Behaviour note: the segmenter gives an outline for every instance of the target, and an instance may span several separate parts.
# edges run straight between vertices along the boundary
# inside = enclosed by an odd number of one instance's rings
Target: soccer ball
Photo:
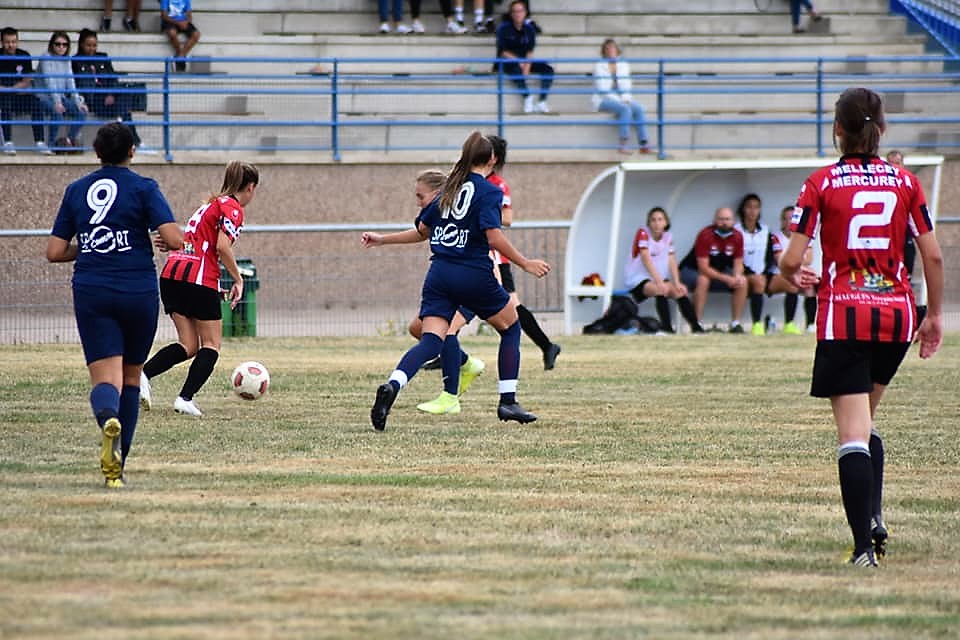
[[[234,392],[240,397],[246,400],[257,400],[266,394],[270,381],[269,372],[263,364],[254,361],[242,362],[235,368],[231,376],[231,382]]]

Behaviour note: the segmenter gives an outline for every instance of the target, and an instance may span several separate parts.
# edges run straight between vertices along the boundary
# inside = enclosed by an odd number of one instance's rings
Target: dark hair
[[[257,185],[259,184],[259,171],[254,165],[236,160],[230,162],[226,167],[222,186],[218,194],[212,195],[208,198],[207,203],[212,202],[221,196],[230,195],[234,195],[242,190],[251,183]]]
[[[885,129],[885,120],[881,98],[871,90],[864,88],[851,88],[844,91],[837,100],[835,108],[835,122],[840,128],[843,134],[838,142],[836,131],[834,131],[834,146],[844,154],[862,153],[874,156],[878,154],[881,135]]]
[[[451,208],[459,193],[461,187],[467,179],[472,167],[488,163],[493,153],[493,147],[489,139],[476,130],[466,140],[462,147],[461,156],[447,177],[439,205],[441,211],[445,211]]]
[[[741,200],[738,206],[736,213],[742,225],[744,222],[745,205],[751,200],[756,200],[758,204],[762,205],[762,200],[756,193],[747,193]],[[758,216],[758,225],[759,223],[760,216]]]
[[[130,150],[135,144],[132,132],[125,124],[118,122],[113,122],[102,126],[98,130],[93,145],[95,152],[103,165],[121,165],[128,159]]]
[[[496,162],[493,167],[493,173],[500,173],[504,166],[507,154],[507,141],[504,139],[496,135],[488,135],[487,138],[492,145],[493,153],[496,157]]]
[[[654,213],[658,212],[662,213],[666,221],[665,231],[670,229],[671,225],[670,217],[666,210],[659,206],[653,206],[648,212],[646,218],[647,226],[649,226],[651,217]]]
[[[86,39],[91,38],[91,37],[97,39],[99,34],[95,31],[88,28],[84,28],[79,31],[77,43],[78,44],[77,55],[82,55],[80,48]]]
[[[69,35],[64,31],[54,31],[51,36],[49,40],[47,49],[48,53],[53,54],[55,53],[54,45],[54,41],[58,39],[58,38],[62,38],[66,40],[67,44],[66,48],[68,53],[71,41]],[[67,56],[67,53],[63,54]]]
[[[606,57],[606,49],[609,44],[612,44],[616,47],[617,55],[621,55],[621,49],[615,39],[611,38],[606,38],[603,42],[600,49],[600,53],[601,57]]]
[[[7,36],[18,36],[18,30],[12,27],[8,26],[3,28],[0,32],[0,38]]]

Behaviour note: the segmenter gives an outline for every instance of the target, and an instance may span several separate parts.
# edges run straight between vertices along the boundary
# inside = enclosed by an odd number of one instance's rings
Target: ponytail
[[[251,183],[257,185],[259,184],[259,171],[254,165],[240,161],[231,161],[226,167],[222,186],[219,193],[211,195],[207,200],[208,204],[223,196],[229,195],[233,195],[241,191]]]
[[[841,127],[843,134],[838,143],[836,132],[834,132],[834,145],[844,154],[862,153],[875,156],[879,153],[880,138],[886,127],[882,101],[877,93],[865,88],[851,88],[844,91],[837,101],[835,109],[835,122]]]
[[[478,131],[473,131],[463,144],[461,156],[449,174],[443,186],[443,192],[439,205],[441,212],[451,209],[462,185],[466,182],[472,167],[485,164],[489,161],[493,151],[491,142]]]

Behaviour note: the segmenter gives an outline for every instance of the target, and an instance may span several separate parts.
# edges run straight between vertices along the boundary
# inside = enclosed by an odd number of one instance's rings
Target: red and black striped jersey
[[[918,326],[914,298],[904,261],[904,247],[906,235],[919,236],[934,230],[922,187],[917,177],[908,170],[891,165],[876,156],[846,155],[834,164],[815,171],[802,186],[791,223],[791,230],[813,238],[819,230],[822,253],[822,278],[818,293],[817,331],[819,340],[855,340],[879,342],[910,342]]]
[[[219,290],[220,269],[217,242],[221,230],[233,243],[239,238],[244,219],[243,207],[232,196],[222,196],[199,208],[188,221],[184,231],[184,244],[181,250],[170,253],[161,273],[162,278],[185,281]]]

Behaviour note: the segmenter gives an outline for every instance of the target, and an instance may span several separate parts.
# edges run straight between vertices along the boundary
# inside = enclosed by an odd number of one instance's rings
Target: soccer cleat
[[[872,525],[871,535],[874,547],[874,552],[878,560],[886,556],[886,544],[889,534],[882,520],[872,519]]]
[[[523,112],[527,114],[533,113],[534,107],[533,96],[525,96],[523,103]]]
[[[139,392],[139,400],[141,408],[145,411],[150,411],[152,407],[152,389],[149,380],[141,370]]]
[[[802,335],[803,331],[793,322],[787,322],[783,328],[783,333],[786,335]]]
[[[461,409],[458,397],[445,391],[443,391],[436,399],[417,405],[417,409],[427,413],[436,415],[455,414],[459,414]]]
[[[460,35],[466,33],[466,29],[455,21],[451,21],[447,23],[446,32],[448,33]]]
[[[458,391],[458,396],[462,396],[477,377],[482,374],[485,368],[485,363],[477,357],[469,356],[467,362],[460,367],[460,375]]]
[[[442,363],[440,358],[441,357],[437,356],[424,363],[421,367],[422,370],[437,370],[442,369]]]
[[[385,429],[386,421],[388,415],[397,395],[398,391],[393,385],[388,382],[379,386],[377,390],[375,402],[371,410],[371,421],[375,430],[382,431]]]
[[[742,334],[745,332],[743,326],[739,323],[730,326],[728,332],[732,334]]]
[[[530,423],[537,420],[537,416],[524,410],[517,402],[510,404],[506,404],[502,403],[498,405],[497,413],[498,417],[501,421],[516,421],[522,424]]]
[[[543,353],[544,370],[551,370],[554,368],[557,356],[561,353],[562,350],[559,344],[553,343]]]
[[[189,415],[197,417],[202,417],[202,412],[196,405],[193,400],[187,400],[178,396],[174,402],[174,409],[177,413]]]
[[[852,552],[847,563],[859,567],[878,568],[878,564],[875,553],[873,549],[869,549],[859,554]]]
[[[120,477],[111,479],[109,478],[105,480],[105,488],[113,490],[117,490],[125,488],[126,484],[122,476]]]
[[[762,336],[766,333],[763,322],[754,322],[751,329],[751,334],[757,336]]]
[[[102,434],[100,458],[100,466],[103,474],[108,482],[119,479],[122,473],[122,460],[120,446],[121,425],[118,418],[112,417],[106,420],[102,428]]]

